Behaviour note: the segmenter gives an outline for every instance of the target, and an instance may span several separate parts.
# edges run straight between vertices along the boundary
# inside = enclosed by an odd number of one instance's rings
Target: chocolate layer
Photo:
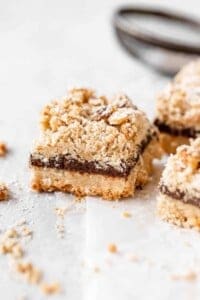
[[[141,143],[141,144],[136,146],[137,148],[136,154],[128,161],[121,160],[120,169],[117,169],[110,165],[108,163],[106,167],[101,166],[98,161],[85,161],[83,162],[76,159],[72,159],[69,154],[63,155],[59,155],[52,157],[48,159],[44,159],[38,158],[37,153],[35,158],[33,153],[30,158],[30,163],[32,166],[52,168],[68,170],[73,171],[77,171],[83,173],[85,172],[112,176],[115,177],[127,177],[130,173],[131,169],[136,165],[141,155],[144,151],[147,146],[151,141],[152,139],[156,137],[156,133],[152,133],[147,135],[145,139]]]
[[[159,188],[160,192],[163,194],[173,198],[174,199],[182,201],[184,203],[186,203],[194,205],[198,207],[200,207],[200,198],[192,196],[188,193],[186,193],[178,189],[175,190],[177,191],[170,191],[170,190],[166,185],[162,184],[161,184]]]
[[[198,131],[191,127],[181,128],[183,129],[172,127],[163,122],[158,119],[155,119],[154,124],[154,125],[158,127],[159,131],[162,132],[170,134],[176,136],[182,136],[190,138],[196,138],[200,133],[200,131]]]

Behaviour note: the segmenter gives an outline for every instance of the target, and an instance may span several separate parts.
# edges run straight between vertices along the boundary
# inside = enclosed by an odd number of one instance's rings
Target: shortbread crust
[[[112,101],[102,96],[98,96],[90,90],[82,89],[73,89],[63,101],[56,101],[46,107],[42,114],[42,133],[40,139],[37,141],[30,158],[30,162],[33,173],[32,187],[36,190],[41,191],[49,191],[60,190],[73,193],[77,195],[98,195],[108,199],[116,199],[133,195],[135,189],[135,185],[141,186],[148,181],[149,174],[151,173],[151,166],[153,158],[160,156],[160,151],[157,139],[157,132],[155,127],[150,123],[145,114],[138,109],[125,95],[118,95]]]
[[[161,194],[160,195],[158,199],[157,210],[158,215],[165,221],[172,223],[181,227],[188,228],[194,228],[200,230],[200,208],[190,204],[184,203],[182,201],[174,199],[174,198]]]
[[[136,187],[140,187],[147,183],[152,172],[152,161],[155,156],[155,142],[152,142],[147,148],[144,152],[137,165],[131,170],[130,174],[126,177],[102,175],[100,174],[86,173],[88,172],[81,173],[77,171],[70,171],[61,169],[49,168],[33,167],[33,173],[31,185],[34,190],[41,192],[48,191],[46,192],[60,191],[72,193],[78,196],[84,196],[88,195],[95,196],[102,196],[102,198],[109,200],[113,200],[133,196]]]
[[[161,217],[163,219],[183,227],[191,227],[200,228],[200,137],[192,141],[190,145],[183,145],[178,147],[175,155],[171,155],[164,170],[159,186],[160,193],[158,199],[158,205],[157,207],[158,213]]]

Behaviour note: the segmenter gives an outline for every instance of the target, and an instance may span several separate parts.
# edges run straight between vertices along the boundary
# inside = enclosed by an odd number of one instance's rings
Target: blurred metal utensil
[[[200,21],[190,17],[177,13],[160,9],[141,7],[136,6],[132,7],[120,7],[114,14],[113,23],[117,37],[120,42],[129,53],[137,57],[160,72],[170,75],[174,75],[184,64],[200,55]]]

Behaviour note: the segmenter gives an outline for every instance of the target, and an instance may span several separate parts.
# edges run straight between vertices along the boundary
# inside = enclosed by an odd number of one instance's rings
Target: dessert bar
[[[149,121],[145,114],[134,105],[126,95],[117,95],[111,100],[103,96],[97,96],[93,91],[86,89],[72,89],[65,98],[60,101],[55,101],[45,107],[42,113],[41,120],[42,129],[40,138],[37,140],[30,157],[30,164],[32,171],[32,188],[38,191],[63,191],[73,193],[79,196],[92,195],[99,195],[106,199],[117,199],[124,197],[133,196],[136,186],[142,186],[147,182],[152,171],[152,159],[160,156],[160,151],[157,134],[157,130]]]
[[[188,144],[190,138],[196,138],[200,133],[200,60],[196,60],[185,66],[175,77],[171,83],[158,98],[157,105],[157,112],[155,122],[154,122],[160,131],[160,142],[163,149],[168,153],[175,153],[177,146],[184,144]]]
[[[157,205],[158,213],[162,219],[183,227],[194,227],[200,230],[200,159],[200,138],[192,141],[190,145],[183,145],[178,147],[176,154],[170,156],[162,176],[159,187],[160,193],[158,199],[158,207]]]

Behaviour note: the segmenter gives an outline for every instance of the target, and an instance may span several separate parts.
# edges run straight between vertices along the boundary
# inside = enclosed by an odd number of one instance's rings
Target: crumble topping
[[[180,191],[185,193],[186,195],[190,195],[190,198],[200,199],[200,184],[199,186],[200,178],[200,137],[195,140],[191,140],[189,145],[183,145],[178,148],[176,154],[169,157],[166,167],[163,172],[160,184],[165,186],[172,192]]]
[[[0,182],[0,201],[3,201],[8,199],[9,197],[9,191],[6,185],[5,184]]]
[[[176,76],[172,82],[168,86],[164,91],[158,98],[157,105],[157,118],[164,123],[176,128],[182,128],[186,127],[195,128],[195,130],[200,130],[200,71],[200,59],[190,63],[183,68]]]
[[[60,284],[57,282],[55,282],[50,284],[44,283],[42,284],[41,287],[42,292],[47,295],[52,295],[60,292],[61,288],[60,289]]]
[[[105,165],[109,162],[113,166],[119,166],[122,159],[127,161],[135,152],[137,147],[146,136],[146,135],[155,132],[155,129],[150,123],[145,114],[132,104],[130,100],[127,96],[121,94],[116,96],[111,100],[103,96],[97,96],[93,91],[86,89],[75,89],[69,92],[68,96],[61,101],[55,101],[45,107],[41,117],[42,133],[40,138],[37,142],[34,151],[34,155],[37,154],[48,158],[60,154],[67,155],[70,148],[70,157],[85,161],[98,161]]]

